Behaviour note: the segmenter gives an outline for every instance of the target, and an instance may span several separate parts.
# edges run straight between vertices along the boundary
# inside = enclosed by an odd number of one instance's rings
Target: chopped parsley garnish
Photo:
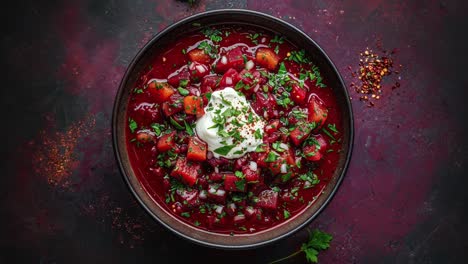
[[[235,176],[239,178],[244,178],[245,177],[243,173],[240,171],[235,171]]]
[[[207,42],[209,41],[203,41],[199,43],[198,48],[204,50],[205,54],[208,54],[211,58],[215,58],[218,52],[218,50],[216,46],[209,43]]]
[[[302,63],[306,64],[310,63],[310,60],[306,57],[305,50],[303,49],[299,51],[292,51],[290,52],[290,56],[285,59],[291,61],[293,61],[302,64]]]
[[[169,120],[172,125],[177,129],[179,130],[183,130],[186,128],[182,126],[176,121],[171,117],[170,116]]]
[[[190,213],[188,212],[183,212],[182,211],[181,216],[188,218],[190,217]]]
[[[222,32],[216,29],[210,28],[206,28],[202,30],[202,33],[208,38],[212,41],[214,42],[218,42],[222,40]]]
[[[258,45],[258,37],[261,35],[257,33],[253,34],[250,34],[246,37],[250,39],[251,39],[251,40],[254,44]]]
[[[189,94],[189,91],[187,89],[180,87],[178,89],[179,93],[183,96],[185,96]]]
[[[131,118],[129,118],[129,128],[131,132],[131,133],[135,133],[134,132],[138,127],[138,126],[135,120]]]
[[[335,138],[327,129],[323,128],[322,127],[322,131],[333,140],[337,140]]]
[[[320,181],[315,173],[308,171],[307,173],[303,174],[300,175],[299,178],[300,179],[305,182],[307,182],[306,181],[310,183],[310,186],[306,187],[303,188],[307,189],[310,188],[319,183]]]
[[[277,35],[276,34],[274,38],[270,40],[271,43],[275,43],[282,44],[284,43],[284,41],[283,37],[280,37]]]
[[[277,141],[277,142],[272,143],[272,148],[277,151],[280,152],[284,152],[285,150],[285,149],[281,147],[281,145],[282,143]]]
[[[339,133],[340,132],[336,129],[336,125],[334,124],[329,124],[327,125],[328,129],[329,129],[333,132],[335,133]]]
[[[333,238],[331,235],[317,229],[309,233],[309,237],[307,242],[303,243],[300,249],[286,257],[271,262],[268,264],[272,264],[281,262],[295,256],[303,251],[305,253],[307,262],[312,263],[318,263],[318,255],[320,251],[328,249]]]
[[[285,209],[283,212],[284,219],[288,219],[291,215],[290,212]]]
[[[181,81],[180,79],[179,86],[184,88],[187,87],[189,80],[187,79],[182,79]]]
[[[188,134],[191,136],[195,135],[194,134],[194,132],[192,126],[189,124],[184,120],[185,130],[187,133]]]
[[[269,152],[266,159],[265,158],[265,162],[275,162],[278,158],[279,156],[273,152]]]
[[[236,189],[237,188],[239,190],[243,191],[245,190],[246,180],[244,179],[242,179],[235,182]]]
[[[164,126],[164,125],[157,123],[153,123],[150,125],[153,130],[154,131],[156,136],[160,136],[161,135],[163,130],[165,129]]]
[[[221,147],[214,150],[215,153],[225,156],[237,145],[227,145],[222,147]]]

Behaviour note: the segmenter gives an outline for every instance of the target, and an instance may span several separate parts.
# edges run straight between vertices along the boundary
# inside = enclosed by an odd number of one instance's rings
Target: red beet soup
[[[281,36],[255,28],[232,26],[204,27],[176,41],[169,47],[163,47],[137,81],[128,102],[126,139],[131,165],[143,187],[157,203],[179,219],[195,227],[213,232],[232,234],[251,234],[273,227],[298,215],[317,199],[337,168],[341,143],[341,119],[333,92],[327,85],[327,76],[322,76],[319,69],[304,50],[294,46]]]

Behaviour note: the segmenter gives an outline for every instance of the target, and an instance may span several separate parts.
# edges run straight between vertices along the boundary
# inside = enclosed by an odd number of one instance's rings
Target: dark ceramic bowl
[[[178,235],[196,243],[219,248],[236,249],[250,248],[268,244],[290,235],[310,223],[326,206],[337,190],[345,174],[352,151],[353,131],[353,116],[348,94],[342,79],[336,68],[324,51],[308,36],[303,32],[295,27],[277,18],[261,13],[244,10],[218,10],[203,13],[189,17],[173,24],[162,31],[149,41],[136,56],[129,66],[120,85],[115,101],[112,128],[115,153],[123,176],[131,191],[139,202],[153,218]],[[161,47],[166,47],[182,36],[194,30],[193,23],[204,25],[233,24],[260,28],[283,36],[298,47],[304,48],[321,70],[323,75],[327,78],[329,86],[334,91],[342,117],[343,139],[341,154],[337,168],[332,178],[324,191],[313,204],[296,217],[272,228],[253,234],[237,235],[233,236],[200,230],[181,221],[174,217],[162,207],[156,203],[144,189],[138,180],[130,163],[125,143],[126,113],[127,104],[134,84],[142,71],[148,64],[153,55],[157,53]]]

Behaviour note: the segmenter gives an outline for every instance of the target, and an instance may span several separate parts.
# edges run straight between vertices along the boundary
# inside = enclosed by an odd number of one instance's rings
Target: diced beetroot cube
[[[259,194],[258,199],[256,205],[260,207],[265,209],[274,210],[277,208],[278,204],[278,193],[272,190],[264,190]]]
[[[316,126],[316,129],[319,129],[325,122],[327,118],[328,112],[328,110],[323,102],[316,94],[312,94],[312,95],[309,100],[308,109],[309,113],[308,114],[308,118],[309,122],[315,122]]]
[[[167,117],[171,116],[183,110],[183,97],[177,93],[172,95],[171,96],[168,101],[163,103],[162,108],[162,109],[164,113]]]
[[[208,185],[208,198],[216,202],[224,204],[226,199],[227,193],[222,186],[222,185],[214,183]]]
[[[268,122],[267,126],[265,126],[265,132],[269,134],[270,134],[277,131],[280,127],[280,120],[278,119],[273,119]]]
[[[172,73],[168,76],[168,83],[174,87],[179,87],[181,79],[182,80],[190,80],[190,73],[187,65],[184,65],[184,66]]]
[[[270,144],[276,141],[280,138],[281,134],[281,133],[277,131],[278,132],[272,132],[274,133],[264,135],[263,142],[267,144]]]
[[[297,146],[301,145],[304,140],[308,137],[311,131],[310,127],[307,125],[298,125],[294,130],[290,132],[290,137],[293,144]]]
[[[218,87],[220,81],[220,77],[216,75],[206,75],[208,76],[204,76],[201,85],[200,90],[202,94],[209,93],[207,92],[211,92],[214,90]]]
[[[181,157],[177,159],[176,164],[171,174],[172,177],[182,178],[189,186],[193,186],[196,182],[198,177],[201,173],[201,167],[200,163],[196,162],[192,163],[193,162],[188,162],[185,158]]]
[[[245,192],[246,190],[246,181],[247,180],[238,178],[238,177],[231,173],[226,173],[224,176],[224,189],[228,191],[234,191]]]
[[[214,172],[213,172],[209,175],[209,179],[213,182],[221,182],[223,179],[223,174]]]
[[[255,100],[252,105],[252,107],[258,115],[259,115],[267,119],[267,120],[278,117],[277,104],[276,100],[275,99],[271,93],[266,93],[259,91],[254,94],[255,96]]]
[[[178,189],[176,192],[182,201],[187,201],[187,205],[190,207],[194,207],[198,205],[199,203],[198,194],[198,190],[193,190],[189,191],[184,189]]]
[[[193,62],[189,65],[189,69],[191,78],[190,80],[194,82],[199,82],[202,78],[208,74],[209,74],[209,68],[205,65],[197,62]]]
[[[305,88],[299,86],[299,84],[295,83],[293,83],[292,86],[291,94],[291,98],[296,104],[300,105],[304,105],[306,101],[307,91]]]
[[[227,52],[226,57],[227,57],[228,67],[234,68],[240,71],[241,70],[245,67],[244,58],[243,56],[244,54],[242,47],[239,46]]]
[[[174,148],[175,144],[175,131],[170,132],[172,133],[165,134],[161,136],[158,140],[157,145],[157,149],[161,152],[165,152],[170,150]]]
[[[145,102],[137,104],[134,108],[133,107],[134,111],[138,113],[138,115],[142,116],[146,119],[150,119],[152,123],[160,123],[163,121],[163,117],[162,113],[157,105]]]
[[[242,170],[242,172],[245,176],[245,178],[248,183],[255,182],[259,181],[260,173],[260,169],[259,171],[258,167],[256,171],[251,170],[249,166],[244,166]]]
[[[323,156],[325,152],[327,144],[323,136],[321,135],[315,135],[317,136],[312,136],[314,140],[312,140],[312,145],[308,145],[303,147],[303,152],[306,159],[312,161],[319,161]]]
[[[219,87],[221,88],[230,87],[234,87],[240,79],[240,77],[238,73],[235,69],[231,68],[223,75],[223,76],[220,82]]]

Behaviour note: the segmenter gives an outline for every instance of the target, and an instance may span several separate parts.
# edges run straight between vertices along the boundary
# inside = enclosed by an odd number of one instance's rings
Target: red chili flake
[[[359,66],[358,70],[350,73],[353,78],[358,77],[359,81],[358,83],[352,83],[351,86],[359,96],[360,101],[368,102],[368,107],[373,107],[375,104],[375,100],[379,100],[381,98],[382,94],[383,81],[384,77],[388,76],[394,73],[398,74],[398,72],[393,70],[393,60],[391,56],[395,54],[397,50],[393,49],[390,53],[382,48],[381,41],[377,40],[377,45],[379,53],[367,48],[362,52],[360,53]],[[397,81],[391,88],[394,89],[401,86]]]
[[[83,121],[76,122],[68,127],[65,131],[61,132],[50,133],[45,131],[41,131],[42,142],[39,145],[33,156],[33,165],[36,173],[46,178],[49,184],[54,186],[69,187],[70,183],[69,178],[72,174],[73,170],[78,167],[79,162],[74,153],[79,139],[88,135],[90,130],[95,124],[95,118],[88,118]]]

